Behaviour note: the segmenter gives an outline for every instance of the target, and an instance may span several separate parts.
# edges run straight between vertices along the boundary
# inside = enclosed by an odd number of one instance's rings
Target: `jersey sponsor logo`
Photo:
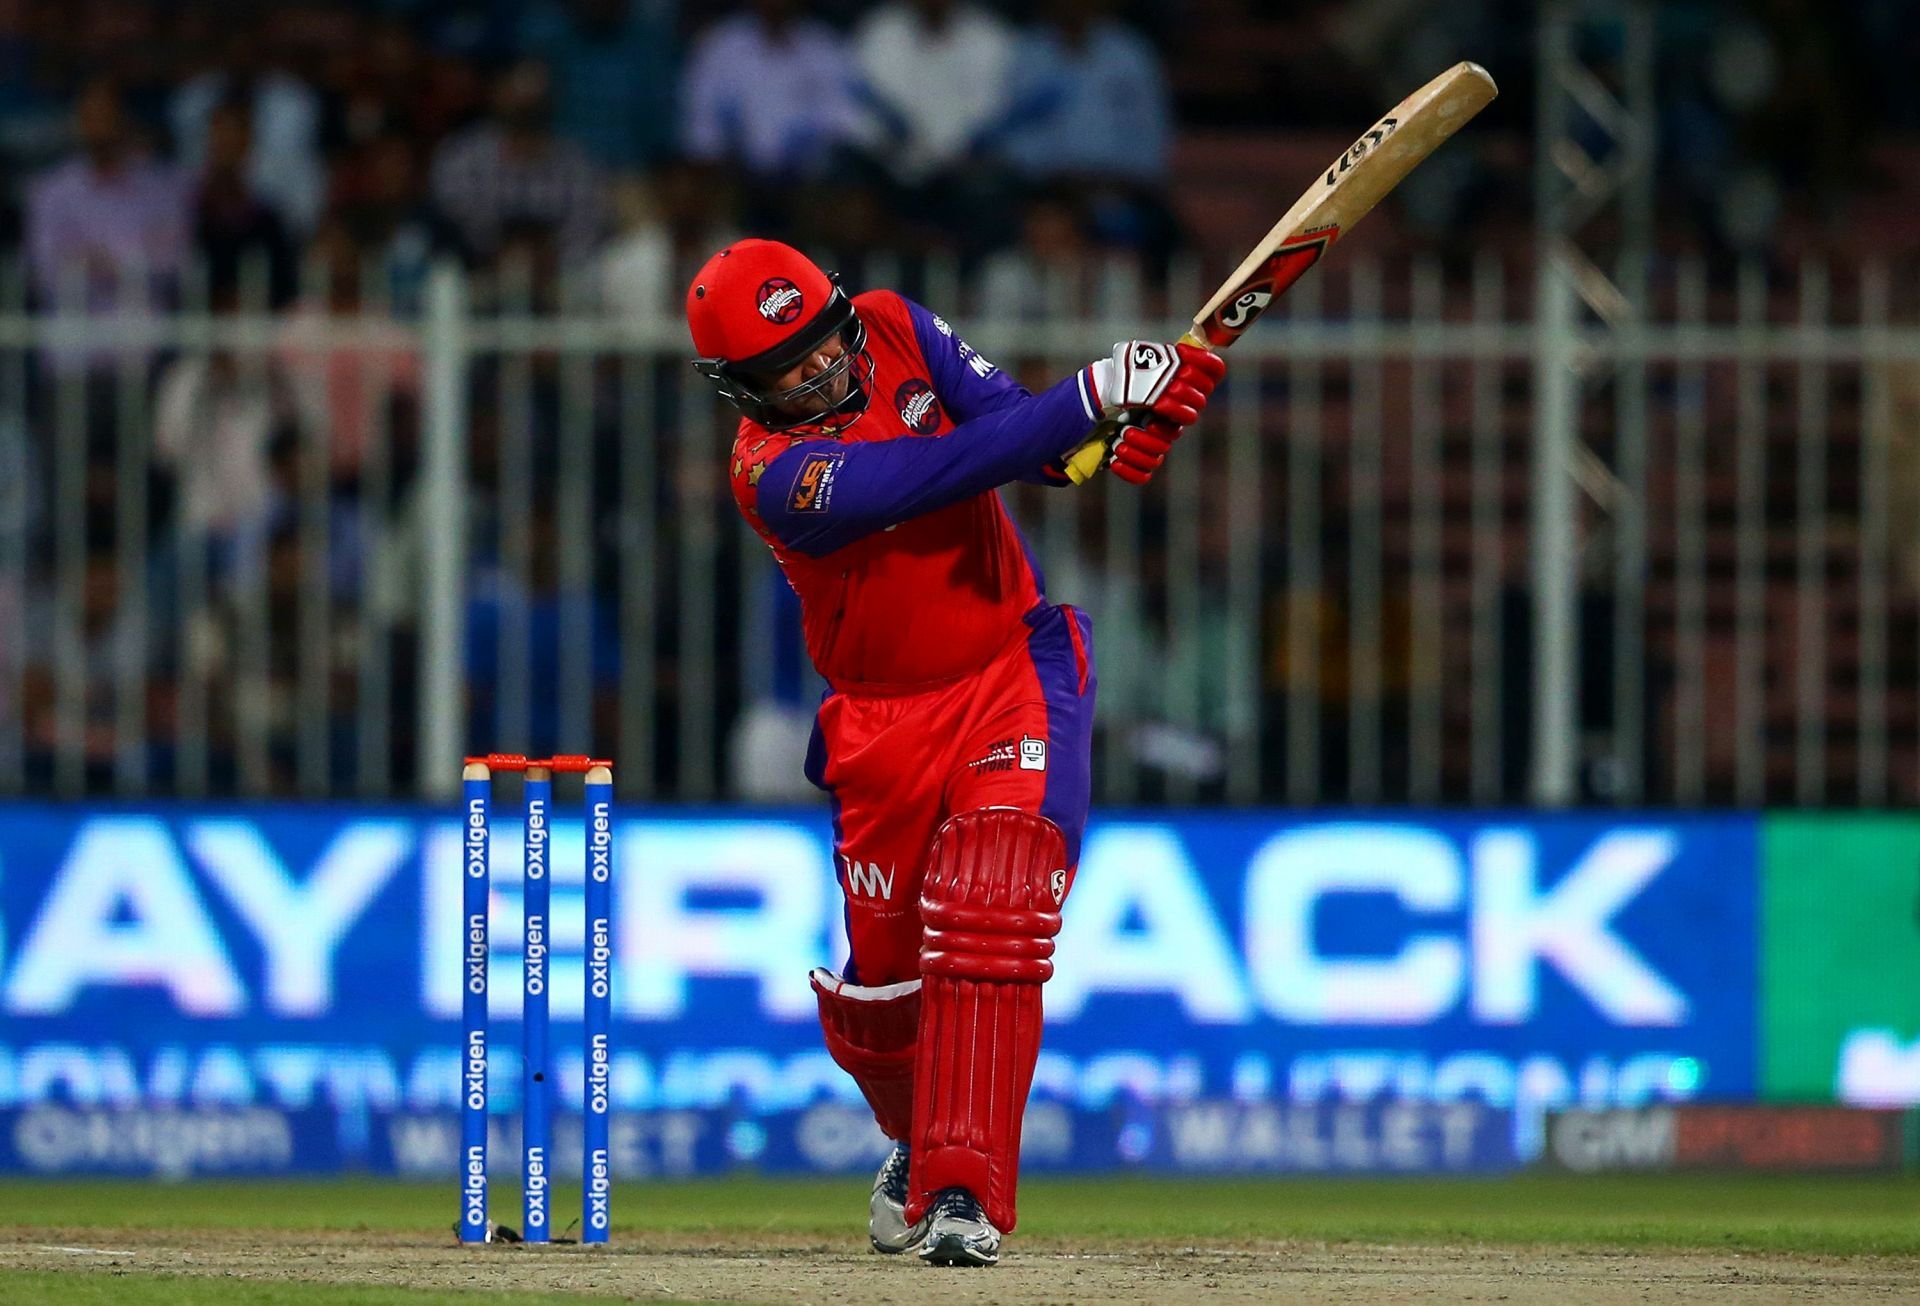
[[[897,868],[890,866],[883,872],[877,863],[864,863],[843,854],[842,859],[846,872],[849,896],[870,898],[891,901]]]
[[[942,419],[941,406],[928,381],[914,377],[902,383],[895,392],[894,401],[902,421],[911,431],[923,435],[930,434],[938,428]]]
[[[786,325],[796,320],[801,313],[803,302],[802,291],[788,279],[776,277],[762,282],[757,293],[757,304],[759,313],[769,321],[779,325]]]
[[[937,315],[933,315],[932,320],[934,327],[943,335],[949,337],[953,337],[953,331],[951,327],[944,319]]]
[[[807,455],[792,488],[789,505],[792,511],[826,511],[830,503],[833,479],[839,464],[838,455],[821,453]]]
[[[976,774],[1014,770],[1019,759],[1016,740],[1008,738],[993,742],[982,756],[968,763],[969,768]]]
[[[975,374],[984,379],[988,377],[996,370],[996,366],[982,356],[969,344],[963,340],[956,339],[956,351]]]
[[[982,756],[966,764],[976,773],[1020,770],[1041,771],[1046,770],[1048,746],[1044,738],[1023,735],[1017,739],[1007,738],[993,742]]]

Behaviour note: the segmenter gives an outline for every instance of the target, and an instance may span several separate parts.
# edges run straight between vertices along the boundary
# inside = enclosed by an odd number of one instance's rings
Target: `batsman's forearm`
[[[822,440],[799,441],[769,464],[756,489],[756,511],[781,543],[814,557],[832,552],[867,535],[1007,484],[1054,460],[1088,431],[1097,416],[1081,372],[1039,394],[959,425],[942,436],[845,443]]]

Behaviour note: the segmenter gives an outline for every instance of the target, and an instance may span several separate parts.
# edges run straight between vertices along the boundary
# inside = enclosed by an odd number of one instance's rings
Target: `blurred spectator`
[[[1058,187],[1034,194],[1024,205],[1019,245],[990,255],[981,266],[980,310],[993,320],[1032,320],[1091,316],[1113,321],[1140,315],[1141,288],[1137,264],[1101,254],[1090,239],[1086,215],[1074,190]]]
[[[842,38],[824,23],[802,16],[799,0],[752,0],[749,11],[715,24],[695,42],[682,88],[682,147],[691,158],[706,162],[732,162],[761,178],[780,178],[816,172],[836,145],[846,139],[856,120],[849,92],[853,70]]]
[[[0,0],[0,163],[21,175],[53,165],[67,144],[72,109],[56,69],[43,44],[34,39],[34,20],[27,0]],[[10,223],[4,235],[11,239],[16,231]],[[5,200],[7,210],[14,208],[11,194]]]
[[[195,205],[195,247],[205,263],[208,290],[213,297],[262,295],[256,306],[282,306],[291,295],[294,277],[293,244],[278,213],[255,192],[248,165],[251,149],[251,115],[244,103],[229,101],[215,107],[209,118],[206,163],[200,174]]]
[[[1005,155],[1029,177],[1069,181],[1080,190],[1095,240],[1145,250],[1159,263],[1169,257],[1179,235],[1163,194],[1173,125],[1165,73],[1152,47],[1141,35],[1112,18],[1112,0],[1050,0],[1045,9],[1050,22],[1024,35],[1011,72],[1012,102],[1000,133]]]
[[[335,170],[331,211],[354,245],[377,263],[385,279],[384,292],[399,313],[411,313],[419,301],[434,249],[447,241],[444,227],[429,200],[419,149],[410,137],[388,133],[365,142],[341,159]]]
[[[304,429],[324,432],[334,479],[349,480],[357,474],[371,442],[391,431],[396,405],[417,401],[422,373],[418,351],[381,308],[365,298],[365,277],[380,265],[368,266],[346,225],[336,220],[324,226],[309,249],[306,292],[287,315],[274,353],[280,375],[286,378]],[[332,320],[351,320],[355,334],[351,342],[330,338]]]
[[[151,0],[79,0],[62,5],[44,5],[49,24],[70,25],[76,29],[74,47],[81,75],[111,77],[120,87],[130,116],[141,123],[160,121],[166,99],[178,78],[168,50],[160,38],[158,5]]]
[[[187,251],[190,226],[190,193],[176,169],[151,159],[138,145],[125,115],[118,86],[96,79],[83,89],[74,108],[80,154],[36,180],[29,193],[26,225],[27,251],[36,288],[45,300],[70,308],[82,305],[97,313],[144,310],[161,301],[176,286]],[[67,350],[56,357],[67,366],[79,362],[82,356]]]
[[[223,570],[257,544],[275,503],[267,455],[278,428],[292,417],[291,395],[278,371],[264,358],[243,359],[231,350],[216,350],[204,355],[182,355],[163,370],[157,393],[154,424],[154,461],[174,474],[177,492],[177,523],[191,535],[208,537],[215,543],[217,564]]]
[[[27,668],[24,693],[26,742],[30,755],[50,759],[66,739],[76,740],[86,786],[103,791],[110,785],[117,751],[119,686],[143,683],[153,649],[148,633],[125,602],[120,557],[108,536],[91,537],[76,585],[39,596],[26,627]],[[68,702],[61,693],[62,669],[76,679],[77,701]]]
[[[769,557],[748,571],[752,580],[743,580],[743,594],[752,628],[749,647],[759,651],[744,676],[754,691],[742,703],[727,736],[728,792],[738,800],[755,803],[820,801],[822,794],[805,779],[805,765],[821,686],[806,657],[798,598]]]
[[[1882,376],[1888,398],[1885,413],[1877,413],[1867,433],[1868,440],[1884,444],[1888,479],[1888,509],[1891,522],[1903,524],[1895,538],[1894,563],[1906,584],[1920,588],[1920,539],[1910,527],[1920,519],[1920,369],[1911,364],[1887,363]]]
[[[556,138],[551,129],[550,82],[543,64],[523,60],[500,78],[493,116],[445,140],[430,164],[430,194],[441,218],[455,234],[469,261],[486,262],[496,257],[509,226],[544,226],[553,233],[560,258],[569,266],[586,258],[603,232],[606,200],[603,176],[578,145]]]
[[[563,652],[563,641],[585,626],[591,680],[586,688],[594,701],[611,709],[621,670],[617,615],[604,595],[571,585],[562,574],[561,530],[556,503],[546,494],[535,500],[526,537],[530,553],[521,569],[495,556],[475,559],[466,611],[466,670],[469,686],[469,733],[474,739],[494,736],[505,661],[518,662],[531,692],[525,724],[529,747],[548,753],[562,749],[560,703],[579,688],[567,686],[571,652]],[[503,647],[503,627],[522,637],[517,647]]]
[[[380,135],[427,129],[419,111],[427,89],[423,72],[427,60],[412,29],[396,18],[374,23],[364,40],[333,55],[324,83],[331,96],[325,134],[335,142],[335,149],[351,150]]]
[[[1081,278],[1092,253],[1083,214],[1070,191],[1043,191],[1032,196],[1024,206],[1020,244],[991,256],[982,264],[979,311],[992,320],[1031,320],[1073,313],[1083,300]]]
[[[433,51],[470,63],[480,65],[497,65],[515,51],[513,16],[519,6],[495,0],[383,0],[386,8],[403,13]]]
[[[983,133],[1003,120],[1015,46],[1013,30],[993,13],[963,0],[893,0],[872,12],[856,29],[853,46],[863,100],[878,124],[878,152],[891,172],[906,183],[918,183],[975,155]]]
[[[862,142],[873,165],[894,184],[892,205],[909,227],[905,242],[925,247],[955,246],[971,254],[1012,240],[1013,189],[1005,170],[984,148],[1006,117],[1008,79],[1015,46],[1013,30],[993,13],[961,0],[893,0],[872,12],[855,31],[854,45],[859,95],[868,114]]]
[[[1755,101],[1745,123],[1748,148],[1765,159],[1784,188],[1789,203],[1818,218],[1831,221],[1843,218],[1846,198],[1866,173],[1866,149],[1873,123],[1871,96],[1859,73],[1865,64],[1864,37],[1847,7],[1815,5],[1806,0],[1766,0],[1754,7],[1766,34],[1765,70],[1748,69],[1743,76]]]
[[[1910,70],[1920,63],[1920,9],[1908,0],[1858,0],[1859,21],[1862,31],[1862,42],[1872,73],[1869,79],[1891,126],[1908,129],[1920,128],[1920,88]]]
[[[565,275],[572,267],[563,257],[553,228],[545,223],[521,220],[509,224],[503,229],[493,262],[499,275],[492,284],[504,308],[550,315],[564,310],[563,293],[574,288]],[[542,350],[534,358],[536,374],[544,378],[553,375],[554,355]]]
[[[1157,55],[1144,37],[1113,18],[1111,0],[1051,0],[1042,8],[1048,22],[1023,33],[1012,65],[1010,99],[1004,137],[1005,154],[1025,173],[1038,177],[1072,176],[1152,183],[1165,178],[1172,125],[1166,77]]]
[[[686,284],[701,261],[735,237],[720,218],[716,191],[705,170],[682,161],[659,168],[647,184],[630,181],[616,188],[615,207],[621,231],[605,252],[601,265],[601,292],[606,308],[623,316],[644,319],[677,313]]]
[[[665,157],[673,143],[675,0],[544,0],[529,11],[522,27],[529,53],[543,59],[552,72],[555,88],[554,125],[558,134],[581,145],[601,167],[622,172],[646,168]]]
[[[46,505],[28,434],[26,412],[11,406],[0,414],[0,539],[33,540],[43,524]],[[0,569],[0,684],[16,687],[25,671],[29,589],[28,566],[22,559]],[[0,693],[0,734],[10,734],[22,726],[26,705],[17,693]]]
[[[425,148],[472,119],[486,106],[486,88],[480,68],[456,58],[426,49],[417,33],[401,18],[372,21],[362,40],[330,53],[322,83],[331,98],[323,132],[334,153],[351,152],[376,139],[389,136],[406,138]]]
[[[169,110],[177,160],[190,171],[204,167],[210,151],[211,121],[216,107],[226,101],[248,105],[252,118],[252,144],[247,167],[254,192],[275,210],[295,238],[303,238],[317,223],[325,195],[326,173],[320,150],[321,101],[314,89],[268,56],[254,26],[245,23],[230,29],[220,65],[185,82],[174,94]]]
[[[884,178],[852,153],[842,156],[832,175],[795,188],[792,205],[794,243],[827,260],[824,266],[840,275],[847,285],[864,287],[885,283],[909,295],[924,293],[925,262],[912,256],[920,252],[911,232],[902,231],[896,196]]]

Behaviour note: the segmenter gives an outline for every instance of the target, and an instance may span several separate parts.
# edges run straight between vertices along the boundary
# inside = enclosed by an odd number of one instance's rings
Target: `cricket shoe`
[[[876,1175],[870,1199],[870,1238],[875,1251],[887,1254],[899,1254],[912,1249],[924,1238],[928,1225],[927,1218],[910,1225],[905,1218],[905,1206],[909,1190],[909,1150],[906,1145],[896,1143]]]
[[[1002,1235],[987,1217],[974,1195],[964,1188],[954,1187],[941,1190],[930,1202],[918,1255],[928,1265],[979,1267],[997,1264]]]

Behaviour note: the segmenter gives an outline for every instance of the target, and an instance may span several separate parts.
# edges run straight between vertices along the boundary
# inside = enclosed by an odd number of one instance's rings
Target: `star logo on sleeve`
[[[767,465],[785,448],[785,442],[777,441],[772,437],[764,437],[750,444],[743,442],[736,444],[730,469],[733,480],[747,489],[757,488]]]

